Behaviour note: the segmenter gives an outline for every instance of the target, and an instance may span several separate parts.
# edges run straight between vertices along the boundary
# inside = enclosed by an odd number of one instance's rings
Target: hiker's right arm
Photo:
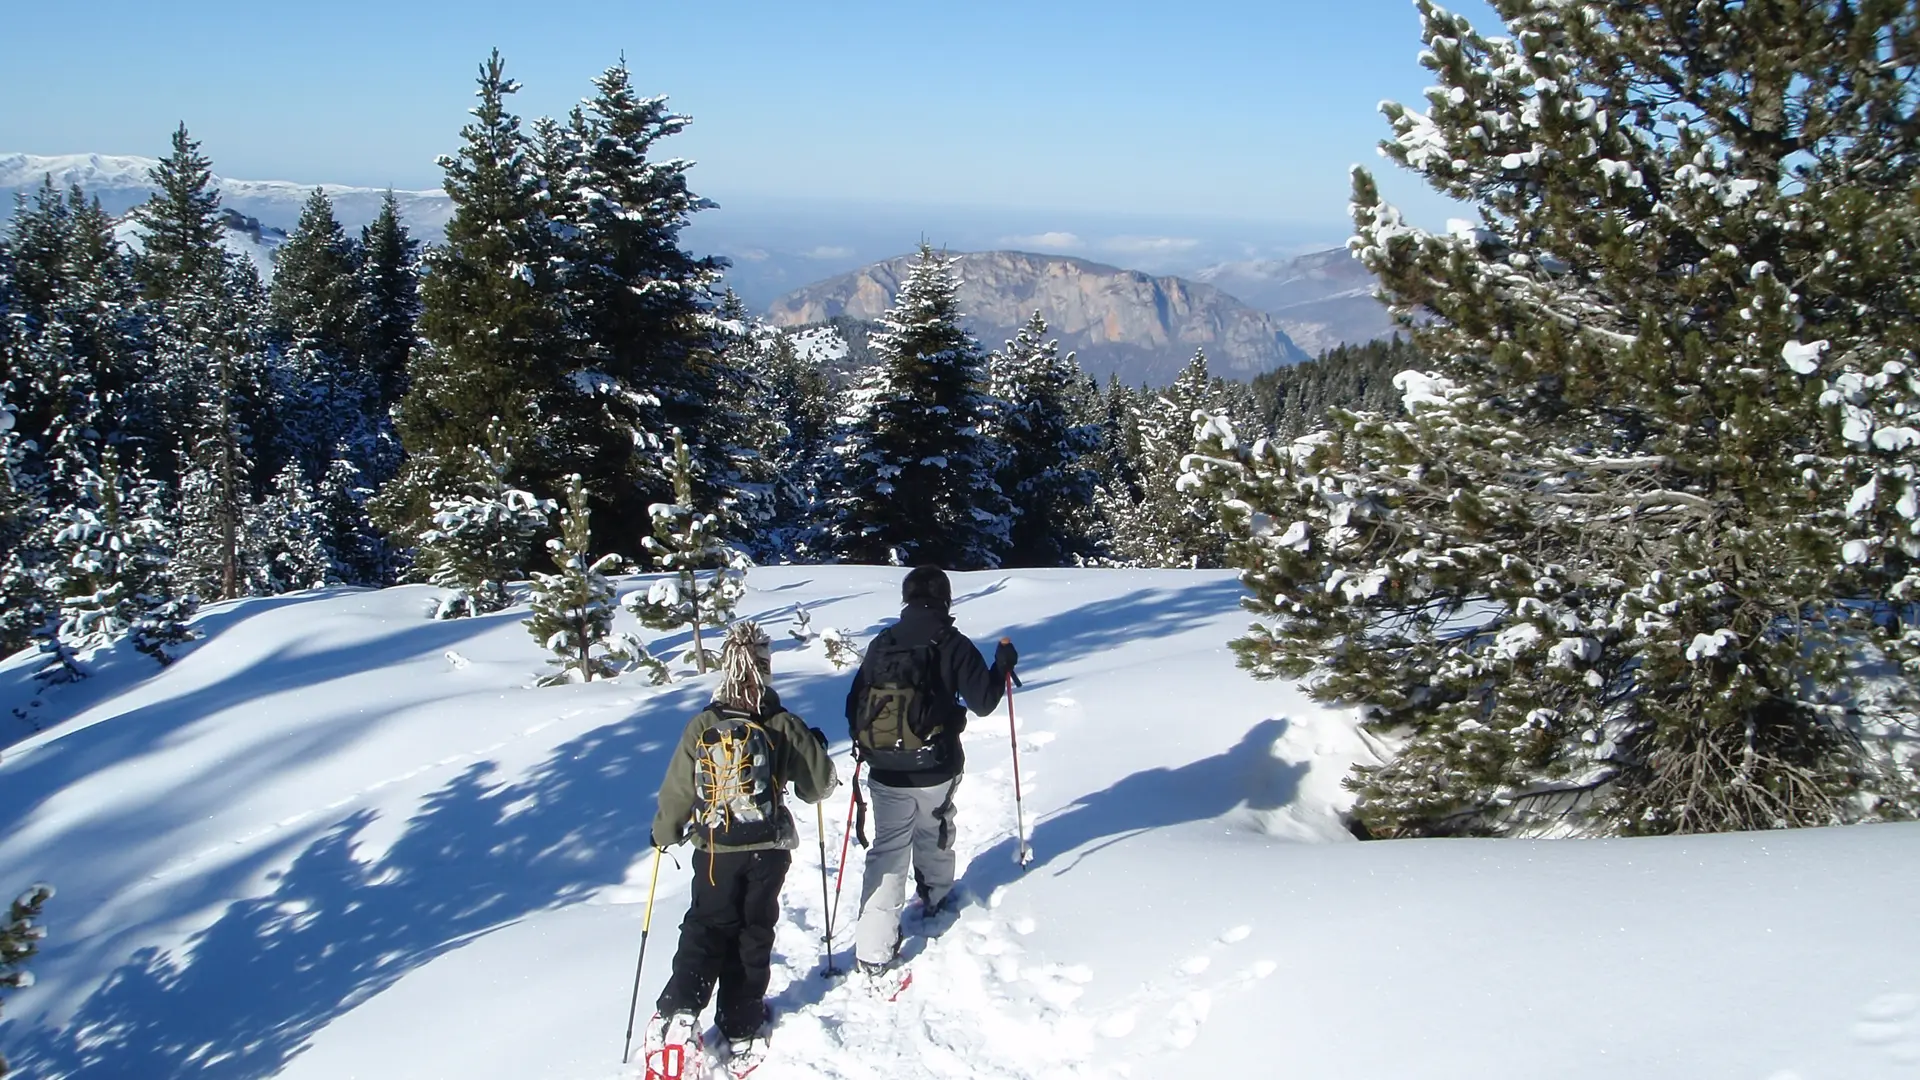
[[[950,684],[975,714],[985,717],[997,708],[1004,694],[1005,674],[988,665],[973,642],[963,634],[956,632],[947,637],[942,650],[945,655],[945,673]]]
[[[657,809],[652,828],[653,846],[660,848],[672,847],[684,839],[691,821],[694,801],[694,724],[689,724],[672,754],[657,799]]]

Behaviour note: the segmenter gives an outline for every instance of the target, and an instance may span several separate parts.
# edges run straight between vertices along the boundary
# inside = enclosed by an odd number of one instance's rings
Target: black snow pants
[[[790,851],[776,849],[718,853],[695,850],[692,860],[694,875],[690,908],[683,922],[671,976],[656,1003],[660,1014],[703,1011],[718,984],[716,1024],[726,1038],[736,1040],[752,1037],[766,1020],[764,999],[770,978],[771,953],[780,912],[779,895],[792,858]]]

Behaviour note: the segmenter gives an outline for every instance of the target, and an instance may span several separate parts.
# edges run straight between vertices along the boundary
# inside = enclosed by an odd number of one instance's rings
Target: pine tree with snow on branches
[[[1218,500],[1260,624],[1235,646],[1256,676],[1307,677],[1320,697],[1366,703],[1396,752],[1354,776],[1357,822],[1376,835],[1686,832],[1815,825],[1911,815],[1914,772],[1881,736],[1911,722],[1920,655],[1911,598],[1920,510],[1914,490],[1920,290],[1920,128],[1911,123],[1920,13],[1900,3],[1668,5],[1493,0],[1510,36],[1482,37],[1462,18],[1421,0],[1426,65],[1438,77],[1424,112],[1388,102],[1386,156],[1479,213],[1438,235],[1409,226],[1364,170],[1354,172],[1355,248],[1402,319],[1431,314],[1412,334],[1434,367],[1398,376],[1405,416],[1340,412],[1336,426],[1285,444],[1237,441],[1229,425],[1209,425],[1193,467]]]
[[[526,620],[529,633],[556,657],[553,663],[560,671],[541,677],[539,686],[611,678],[620,670],[608,641],[615,610],[615,589],[606,576],[619,566],[619,556],[610,553],[595,560],[591,555],[588,499],[582,479],[576,475],[569,484],[567,507],[560,514],[561,535],[546,542],[559,572],[533,574],[530,617]]]

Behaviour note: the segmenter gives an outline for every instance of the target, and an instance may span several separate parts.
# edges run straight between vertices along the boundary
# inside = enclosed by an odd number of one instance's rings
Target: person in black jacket
[[[984,716],[998,707],[1018,656],[1010,641],[1001,640],[990,668],[973,642],[953,625],[950,580],[941,568],[929,565],[913,568],[902,584],[903,609],[897,623],[881,632],[870,646],[848,696],[847,713],[856,754],[868,759],[874,830],[867,856],[856,942],[856,959],[861,972],[874,975],[889,967],[898,950],[907,876],[910,869],[926,914],[939,913],[954,883],[954,796],[965,762],[959,737],[967,725],[967,709]],[[890,768],[872,751],[863,751],[858,728],[875,707],[868,692],[888,670],[896,669],[903,651],[912,656],[927,689],[940,730],[922,756],[931,760],[908,769]]]

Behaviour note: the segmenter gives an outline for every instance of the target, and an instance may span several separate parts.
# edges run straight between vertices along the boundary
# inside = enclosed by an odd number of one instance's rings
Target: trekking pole
[[[642,930],[639,958],[637,963],[628,1022],[623,1050],[622,1064],[626,1066],[630,1057],[631,1043],[642,970],[648,937],[661,858],[664,854],[664,849],[656,848]]]
[[[832,944],[834,933],[833,915],[828,883],[827,860],[823,802],[816,803],[817,829],[821,860],[821,871],[823,895],[823,914],[826,920],[824,934],[825,975],[829,977],[837,973],[834,966]]]
[[[1015,855],[1016,862],[1023,868],[1031,862],[1032,854],[1025,835],[1019,766],[1017,732],[1015,727],[1014,694],[1016,679],[1012,671],[1008,671],[1006,678],[1006,697],[1008,708],[1010,741],[1012,748],[1012,757],[1016,804],[1017,849]]]
[[[847,826],[844,832],[840,862],[837,872],[829,918],[830,924],[837,921],[837,911],[844,879],[848,843],[853,832],[854,812],[859,796],[858,789],[859,773],[863,763],[857,760],[850,787],[851,795],[850,799]]]

